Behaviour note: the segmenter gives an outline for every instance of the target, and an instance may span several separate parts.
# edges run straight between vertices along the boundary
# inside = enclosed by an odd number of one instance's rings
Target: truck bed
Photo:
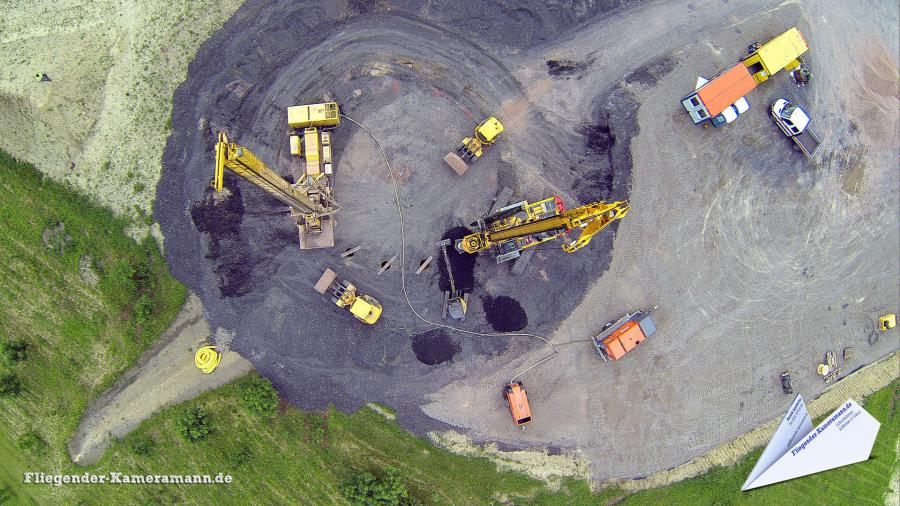
[[[791,137],[800,150],[808,157],[814,157],[821,142],[818,136],[808,127],[802,132],[803,133]]]

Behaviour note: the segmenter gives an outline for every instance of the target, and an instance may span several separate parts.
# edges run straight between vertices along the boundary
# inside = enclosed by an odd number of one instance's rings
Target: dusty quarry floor
[[[772,2],[664,1],[620,5],[518,2],[516,8],[483,1],[479,13],[415,2],[378,3],[372,9],[339,3],[249,1],[201,48],[175,98],[173,121],[155,208],[174,273],[200,295],[212,324],[235,333],[231,347],[245,355],[291,402],[306,408],[333,405],[349,410],[374,400],[397,409],[399,423],[417,433],[450,428],[508,447],[577,451],[590,462],[593,479],[643,476],[684,462],[780,414],[789,401],[778,386],[778,373],[791,370],[795,389],[812,398],[825,387],[813,370],[826,351],[855,346],[856,357],[842,366],[847,373],[898,348],[897,334],[875,335],[873,317],[898,306],[897,5],[886,2],[861,12],[839,2]],[[523,338],[475,339],[435,330],[414,318],[401,295],[399,265],[377,276],[379,263],[399,253],[399,230],[389,177],[371,138],[348,122],[335,131],[337,195],[342,204],[334,250],[299,251],[295,230],[278,203],[246,184],[232,179],[224,199],[209,194],[214,134],[220,128],[288,175],[285,106],[337,99],[346,114],[370,127],[384,144],[400,179],[406,223],[409,298],[427,318],[440,318],[439,272],[411,273],[445,233],[485,212],[500,185],[531,201],[558,194],[571,206],[597,199],[629,198],[633,212],[574,256],[544,246],[520,277],[484,256],[474,266],[469,330],[491,331],[496,322],[549,336],[558,343],[585,339],[625,311],[657,305],[658,333],[635,353],[614,364],[602,364],[588,343],[561,345],[559,356],[524,376],[536,417],[525,433],[514,429],[500,399],[500,387],[517,370],[547,355],[545,346]],[[796,24],[808,37],[815,82],[799,91],[781,73],[750,94],[751,111],[727,128],[706,130],[692,126],[678,104],[700,74],[709,76],[738,60],[749,42],[767,39]],[[327,266],[382,301],[386,314],[375,327],[365,327],[315,293],[311,286]],[[806,106],[825,145],[813,163],[796,153],[767,116],[767,105],[782,95]],[[481,117],[495,113],[508,127],[503,139],[461,179],[440,160]],[[358,244],[364,248],[347,261],[338,254]]]

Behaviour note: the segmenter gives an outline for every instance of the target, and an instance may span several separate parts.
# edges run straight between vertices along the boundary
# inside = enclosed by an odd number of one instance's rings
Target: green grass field
[[[883,423],[871,461],[741,494],[740,487],[762,450],[758,450],[733,467],[715,469],[700,477],[658,489],[628,495],[614,488],[593,495],[584,481],[568,480],[554,493],[541,482],[513,472],[499,472],[488,459],[456,456],[404,431],[396,423],[366,408],[350,415],[338,411],[304,412],[282,404],[273,418],[262,418],[248,410],[241,400],[241,385],[256,378],[254,374],[178,406],[167,408],[143,424],[125,441],[115,443],[98,464],[84,469],[70,462],[64,448],[87,402],[112,383],[167,326],[186,297],[184,288],[170,277],[153,244],[138,245],[121,232],[128,224],[55,183],[43,180],[32,168],[0,154],[0,259],[6,266],[0,280],[0,341],[24,339],[28,344],[26,361],[0,364],[0,374],[12,372],[21,379],[22,394],[0,400],[0,504],[342,504],[341,484],[364,471],[382,478],[393,467],[413,497],[426,504],[881,504],[897,459],[896,447],[900,431],[896,405],[900,396],[900,381],[878,391],[865,402],[868,410]],[[73,474],[120,472],[124,474],[231,474],[235,480],[230,485],[163,485],[69,486],[24,485],[21,478],[26,471]],[[178,435],[177,422],[185,409],[198,406],[207,412],[211,433],[203,441],[187,442]],[[90,253],[100,281],[93,287],[79,275],[79,259]],[[65,223],[64,233],[42,239],[44,230],[57,230],[59,222]]]

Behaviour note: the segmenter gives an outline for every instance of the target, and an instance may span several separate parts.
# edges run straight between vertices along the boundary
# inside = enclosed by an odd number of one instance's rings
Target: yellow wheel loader
[[[314,287],[321,294],[329,294],[332,300],[338,307],[347,308],[354,317],[368,324],[376,324],[382,313],[382,306],[377,300],[370,296],[358,293],[356,286],[345,280],[338,282],[336,278],[336,273],[327,268]]]
[[[474,161],[482,156],[484,146],[493,144],[504,130],[502,123],[496,117],[489,117],[477,125],[474,130],[472,137],[467,137],[463,139],[462,143],[455,153],[448,153],[443,159],[457,174],[462,175],[468,170],[468,162]]]

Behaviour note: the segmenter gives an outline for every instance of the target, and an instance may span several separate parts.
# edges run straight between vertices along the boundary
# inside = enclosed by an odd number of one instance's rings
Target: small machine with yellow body
[[[562,249],[570,254],[587,245],[593,237],[614,221],[622,218],[630,211],[630,205],[623,201],[609,202],[599,201],[567,211],[560,198],[556,196],[533,203],[524,201],[501,208],[493,214],[477,221],[468,227],[474,231],[456,242],[456,250],[473,254],[493,248],[498,264],[519,257],[522,250],[557,238],[578,229],[582,230],[578,237],[563,244]]]
[[[329,294],[332,300],[338,307],[347,308],[354,317],[368,324],[375,324],[381,316],[383,308],[377,300],[370,296],[358,293],[356,286],[345,280],[340,282],[336,281],[336,273],[327,268],[314,287],[321,294]]]
[[[443,159],[457,174],[462,175],[468,170],[468,162],[476,160],[482,156],[484,146],[494,144],[499,136],[505,130],[502,124],[496,117],[489,117],[477,125],[474,130],[473,136],[464,138],[460,146],[455,153],[448,153]]]
[[[896,314],[887,314],[887,315],[880,317],[878,321],[878,326],[879,330],[885,332],[892,329],[896,326]]]

